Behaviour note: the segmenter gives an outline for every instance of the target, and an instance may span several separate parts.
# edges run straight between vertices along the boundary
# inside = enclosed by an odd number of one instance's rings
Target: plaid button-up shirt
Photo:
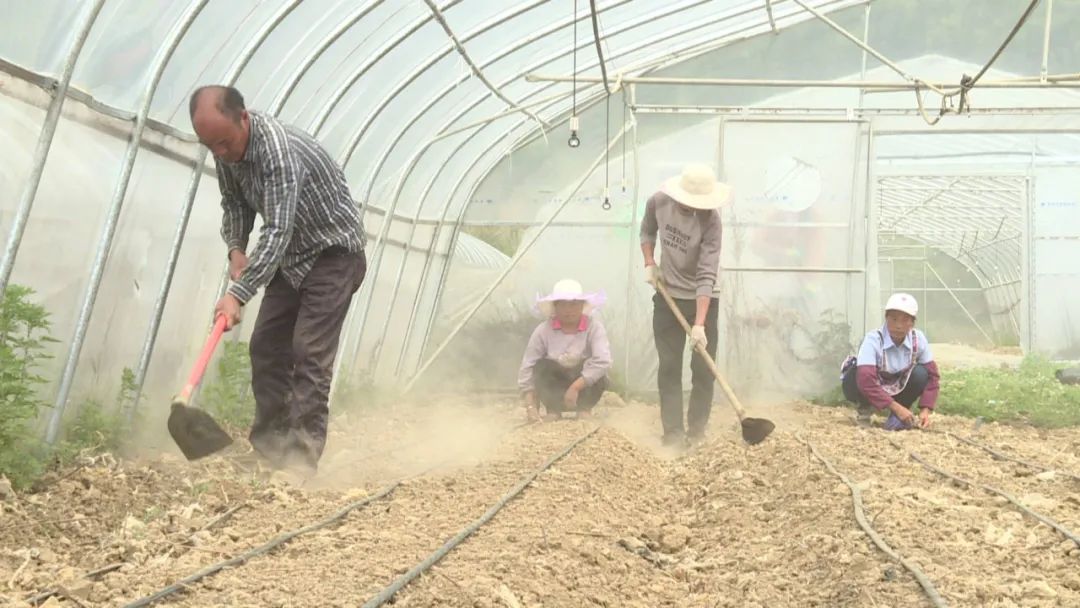
[[[258,243],[249,256],[249,264],[240,277],[230,285],[228,292],[246,303],[279,272],[294,288],[298,288],[322,250],[335,246],[356,253],[362,251],[366,243],[359,207],[352,198],[342,169],[313,137],[268,115],[250,110],[250,136],[243,160],[229,164],[215,157],[223,210],[221,234],[230,252],[234,249],[246,250],[257,212],[264,220]]]

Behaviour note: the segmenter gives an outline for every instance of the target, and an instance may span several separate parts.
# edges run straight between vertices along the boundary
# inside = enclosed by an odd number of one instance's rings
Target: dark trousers
[[[250,344],[253,392],[256,403],[255,419],[249,436],[252,445],[265,457],[278,466],[294,459],[314,469],[325,446],[328,415],[328,402],[334,362],[345,317],[353,296],[363,281],[366,271],[365,254],[332,249],[322,253],[297,290],[278,272],[265,290]]]
[[[921,364],[915,366],[905,387],[900,393],[893,397],[895,401],[910,409],[926,388],[929,380],[929,375],[925,367]],[[871,413],[875,409],[867,398],[860,390],[857,385],[856,372],[857,366],[852,366],[844,375],[842,381],[842,387],[845,398],[850,402],[857,404],[859,412],[865,414]]]
[[[653,327],[654,337],[659,358],[658,383],[663,431],[665,436],[685,435],[684,424],[682,383],[683,355],[688,336],[662,296],[658,292],[654,296]],[[693,435],[703,435],[711,410],[715,379],[704,359],[694,351],[691,358],[692,387],[686,419],[689,433]],[[705,351],[715,359],[718,337],[717,321],[718,317],[718,300],[713,298],[710,302],[704,325],[708,344]],[[689,323],[693,324],[696,314],[696,300],[674,299],[677,306]]]
[[[537,397],[549,413],[557,413],[567,411],[564,401],[564,395],[572,383],[580,377],[583,366],[569,369],[563,367],[554,361],[544,358],[537,362],[534,368],[534,381]],[[599,400],[607,386],[607,378],[602,378],[594,384],[585,388],[579,392],[576,411],[591,410]]]

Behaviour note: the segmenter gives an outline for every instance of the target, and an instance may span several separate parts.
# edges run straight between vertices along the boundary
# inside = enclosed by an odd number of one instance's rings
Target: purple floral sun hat
[[[554,316],[554,302],[559,301],[585,301],[584,314],[588,314],[595,308],[602,306],[607,301],[604,292],[585,294],[580,283],[571,279],[564,279],[555,284],[551,293],[545,296],[537,296],[535,309],[546,318]]]

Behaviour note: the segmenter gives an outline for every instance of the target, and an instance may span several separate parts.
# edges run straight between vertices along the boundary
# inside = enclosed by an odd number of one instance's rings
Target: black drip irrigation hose
[[[191,585],[226,568],[242,564],[251,559],[266,553],[283,544],[301,535],[322,529],[338,522],[351,512],[388,495],[401,485],[401,480],[393,482],[375,494],[351,503],[325,519],[299,529],[278,536],[264,544],[232,558],[207,567],[152,594],[125,605],[125,608],[137,608],[149,606],[170,595],[186,589]]]
[[[190,585],[229,567],[243,564],[252,558],[267,553],[282,544],[302,535],[325,528],[340,521],[349,513],[388,495],[401,485],[407,477],[392,482],[377,493],[349,504],[327,518],[302,528],[279,536],[256,548],[229,559],[207,567],[155,593],[125,605],[124,608],[138,608],[151,605],[172,594],[188,588]],[[514,425],[505,432],[508,434],[530,425],[530,421]],[[438,464],[423,471],[414,477],[423,475],[438,468]],[[387,454],[397,450],[387,450]]]
[[[866,517],[859,487],[844,474],[835,468],[831,462],[823,456],[811,442],[803,438],[800,434],[796,434],[795,439],[809,448],[812,454],[835,476],[848,486],[851,492],[855,517],[858,524],[864,532],[882,552],[898,563],[912,574],[932,604],[938,608],[943,608],[948,605],[936,589],[933,584],[917,565],[900,556],[874,529]]]
[[[885,437],[895,448],[908,454],[910,458],[928,470],[965,486],[978,488],[1004,498],[1023,513],[1052,528],[1075,544],[1080,548],[1080,537],[1055,521],[1030,509],[1013,496],[1001,490],[991,486],[963,479],[947,471],[929,463],[915,452],[908,449],[898,443],[891,437]]]
[[[947,431],[932,431],[940,433],[982,450],[993,456],[995,460],[1003,460],[1013,462],[1034,470],[1041,472],[1051,472],[1074,481],[1080,481],[1080,475],[1047,467],[1043,465],[1005,454],[986,445]]]
[[[512,500],[528,487],[535,479],[559,460],[568,455],[571,451],[598,431],[600,427],[596,426],[592,430],[575,440],[558,453],[551,457],[522,480],[479,518],[457,534],[425,559],[401,576],[396,579],[379,593],[363,604],[362,608],[378,608],[391,600],[395,594],[434,565],[491,519]]]

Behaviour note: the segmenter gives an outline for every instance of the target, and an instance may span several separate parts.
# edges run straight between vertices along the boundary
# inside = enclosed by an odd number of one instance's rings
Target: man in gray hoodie
[[[685,318],[692,323],[691,346],[701,343],[710,356],[716,358],[718,301],[713,295],[718,274],[722,232],[719,208],[727,204],[731,194],[728,186],[716,181],[714,173],[707,165],[693,164],[685,167],[681,175],[669,179],[648,201],[642,222],[640,236],[647,281],[655,287],[658,281],[663,282]],[[654,297],[653,330],[659,358],[658,385],[665,445],[684,444],[688,432],[691,442],[703,438],[711,410],[714,379],[706,362],[695,351],[691,360],[692,386],[685,428],[682,401],[683,350],[686,344],[686,334],[665,300],[658,292]],[[661,245],[661,265],[657,266],[655,256],[658,234]]]

